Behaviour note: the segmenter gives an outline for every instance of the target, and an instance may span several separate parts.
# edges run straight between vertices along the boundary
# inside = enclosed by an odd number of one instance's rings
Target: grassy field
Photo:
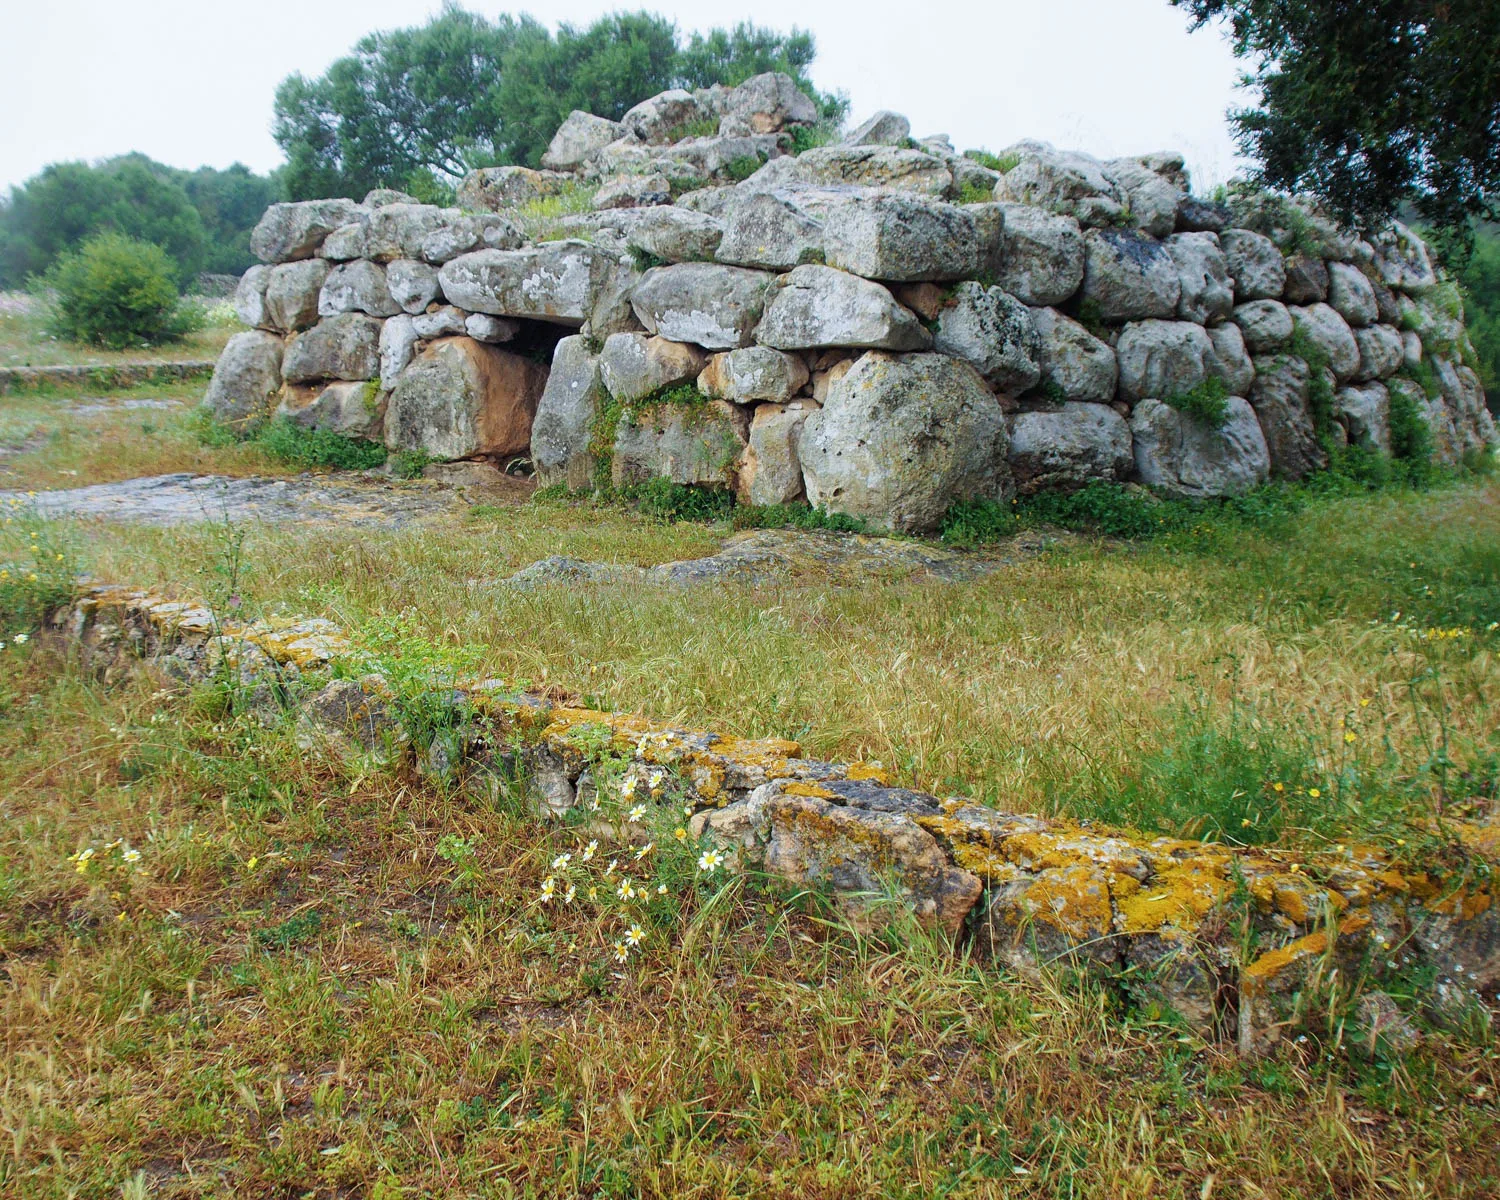
[[[1492,1027],[1428,1028],[1421,1049],[1399,1060],[1357,1052],[1336,1022],[1305,1029],[1270,1060],[1242,1061],[1078,978],[997,976],[909,933],[863,941],[815,907],[752,880],[700,876],[668,849],[656,868],[668,891],[635,910],[643,943],[623,966],[610,957],[619,908],[537,902],[552,856],[579,850],[568,833],[407,777],[302,752],[287,731],[229,715],[211,691],[170,699],[143,681],[107,690],[27,643],[0,652],[0,1021],[0,1196],[1001,1196],[1199,1197],[1490,1196],[1500,1189],[1500,1046]],[[550,553],[644,565],[713,552],[729,530],[571,503],[494,504],[389,533],[278,526],[152,529],[68,522],[49,530],[97,577],[214,596],[241,535],[246,569],[234,586],[246,609],[331,616],[360,635],[475,647],[483,672],[574,691],[594,703],[735,733],[797,737],[814,755],[881,759],[905,782],[1011,809],[1070,813],[1155,830],[1302,846],[1358,835],[1395,847],[1441,812],[1493,815],[1500,751],[1494,714],[1500,682],[1500,484],[1473,478],[1431,489],[1329,497],[1252,524],[1215,518],[1146,543],[1073,540],[969,584],[894,582],[863,588],[503,587],[506,575]],[[169,469],[258,471],[258,449],[204,446],[180,415],[134,412],[71,416],[74,397],[1,402],[9,478],[39,488]],[[25,521],[0,528],[0,559],[25,561]]]
[[[63,365],[119,365],[141,361],[188,361],[216,359],[231,335],[243,328],[223,307],[225,302],[211,302],[211,322],[203,329],[188,335],[181,341],[148,348],[115,351],[58,340],[47,334],[45,316],[29,297],[0,293],[0,368],[33,367]]]

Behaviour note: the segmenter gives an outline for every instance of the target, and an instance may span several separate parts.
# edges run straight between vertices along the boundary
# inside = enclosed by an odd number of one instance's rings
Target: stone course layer
[[[881,764],[808,759],[794,740],[739,738],[660,724],[640,716],[592,710],[509,689],[500,681],[432,682],[448,704],[456,737],[419,745],[397,719],[398,698],[336,625],[321,619],[234,623],[197,604],[118,586],[93,586],[50,616],[43,633],[106,682],[142,668],[170,684],[230,677],[265,720],[291,719],[304,746],[395,761],[486,798],[509,794],[546,818],[582,814],[595,788],[589,768],[603,747],[626,762],[645,796],[647,775],[666,770],[673,783],[653,802],[690,807],[692,836],[722,845],[735,866],[824,892],[860,927],[872,929],[905,914],[982,961],[1013,970],[1063,963],[1128,982],[1132,996],[1154,996],[1206,1035],[1235,1036],[1248,1051],[1263,1048],[1315,1000],[1332,971],[1378,978],[1398,957],[1431,977],[1438,1001],[1494,1001],[1500,985],[1500,915],[1492,870],[1500,856],[1500,825],[1445,822],[1415,867],[1374,846],[1351,844],[1311,853],[1187,841],[997,810],[892,785]]]
[[[64,365],[0,369],[0,394],[44,388],[50,386],[81,384],[108,390],[144,384],[173,382],[210,377],[217,366],[213,361],[192,360],[180,362],[159,362],[110,365]]]
[[[1129,480],[1187,499],[1241,493],[1274,476],[1295,479],[1328,465],[1330,449],[1351,444],[1385,455],[1421,421],[1437,461],[1450,464],[1498,444],[1456,292],[1416,233],[1399,223],[1364,233],[1344,231],[1302,202],[1243,190],[1226,205],[1192,196],[1181,155],[1161,153],[1104,161],[1034,142],[960,155],[942,135],[913,140],[900,114],[877,113],[839,143],[802,150],[818,111],[788,76],[771,73],[732,88],[670,91],[643,101],[617,122],[574,111],[557,132],[540,169],[489,167],[465,177],[448,209],[384,189],[364,197],[272,205],[251,241],[262,262],[242,279],[235,306],[251,327],[226,347],[206,398],[221,419],[246,429],[273,415],[441,459],[505,458],[527,450],[543,484],[625,487],[653,477],[734,490],[747,505],[805,500],[880,528],[928,532],[954,502]],[[655,344],[624,390],[599,366],[614,336],[649,334]],[[694,365],[698,393],[721,406],[710,420],[688,377],[640,394],[666,363]],[[762,350],[755,381],[724,356]],[[1224,421],[1202,415],[1225,399]]]

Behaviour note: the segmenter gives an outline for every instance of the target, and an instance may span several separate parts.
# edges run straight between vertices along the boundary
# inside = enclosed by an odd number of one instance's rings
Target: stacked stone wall
[[[235,304],[252,331],[230,341],[207,395],[221,418],[248,426],[274,415],[444,460],[528,455],[543,483],[626,486],[651,478],[734,489],[745,504],[807,502],[901,531],[932,530],[952,503],[1116,479],[1191,498],[1241,493],[1274,476],[1299,480],[1348,444],[1376,454],[1407,453],[1418,421],[1437,460],[1451,464],[1497,444],[1456,292],[1416,233],[1398,223],[1368,236],[1341,230],[1302,202],[1242,192],[1225,205],[1193,196],[1181,155],[1151,154],[1105,162],[1025,141],[998,155],[957,153],[943,136],[914,141],[903,117],[879,113],[840,142],[805,149],[818,113],[787,76],[766,74],[735,88],[668,92],[644,101],[617,123],[576,111],[559,130],[539,170],[490,167],[467,176],[451,209],[392,193],[272,206],[251,241],[262,263],[244,276]]]

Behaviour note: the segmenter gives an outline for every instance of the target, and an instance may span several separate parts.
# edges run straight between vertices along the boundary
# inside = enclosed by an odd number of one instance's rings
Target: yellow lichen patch
[[[835,794],[828,789],[818,784],[803,782],[794,782],[783,785],[780,791],[783,795],[832,800]]]
[[[918,825],[938,838],[947,848],[956,865],[978,876],[987,884],[1012,880],[1021,877],[1021,872],[1016,866],[994,850],[988,833],[946,816],[918,815],[913,818]]]
[[[1085,864],[1047,871],[1022,894],[1021,902],[1034,920],[1050,925],[1078,943],[1106,936],[1111,932],[1113,915],[1108,884],[1101,872]]]
[[[1153,932],[1169,926],[1185,929],[1195,929],[1202,919],[1229,895],[1231,888],[1220,860],[1206,856],[1165,867],[1143,884],[1130,880],[1134,887],[1125,886],[1122,880],[1115,883],[1115,903],[1119,915],[1118,926],[1123,932],[1138,933]]]
[[[884,786],[890,786],[890,774],[879,764],[857,761],[847,766],[846,777],[852,781],[868,781]]]
[[[1333,925],[1331,931],[1319,930],[1299,938],[1283,946],[1268,952],[1244,968],[1241,977],[1241,988],[1251,994],[1266,990],[1291,967],[1326,954],[1332,943],[1340,937],[1347,937],[1367,927],[1371,920],[1365,913],[1354,913]]]
[[[1348,906],[1346,900],[1338,893],[1322,887],[1301,872],[1278,872],[1252,876],[1248,880],[1249,890],[1262,910],[1279,913],[1295,924],[1305,926],[1322,916],[1325,909],[1341,912]]]
[[[1431,911],[1448,916],[1452,916],[1464,921],[1472,920],[1486,913],[1492,906],[1493,901],[1490,891],[1483,889],[1460,888],[1448,895],[1429,904]]]
[[[1458,822],[1453,825],[1454,832],[1461,842],[1467,849],[1488,859],[1500,861],[1500,823],[1492,822],[1485,825],[1477,825],[1466,822]]]

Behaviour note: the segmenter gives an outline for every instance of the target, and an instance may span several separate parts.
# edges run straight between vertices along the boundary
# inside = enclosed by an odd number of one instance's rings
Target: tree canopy
[[[644,12],[610,14],[581,29],[564,23],[555,35],[533,17],[502,15],[493,21],[450,5],[424,26],[368,35],[317,79],[291,75],[276,90],[273,134],[288,158],[281,177],[285,192],[293,199],[361,194],[380,185],[431,195],[477,167],[508,164],[537,165],[557,127],[575,107],[615,120],[638,101],[668,88],[736,84],[761,71],[784,70],[817,97],[805,74],[816,53],[812,35],[794,30],[787,35],[745,23],[731,30],[715,29],[683,41],[670,20]],[[841,116],[840,99],[818,96],[826,112]]]
[[[1500,192],[1500,14],[1493,0],[1171,0],[1194,15],[1195,28],[1219,19],[1226,25],[1237,55],[1253,64],[1244,82],[1259,94],[1257,105],[1232,113],[1241,149],[1258,162],[1259,181],[1277,188],[1314,194],[1339,218],[1355,224],[1390,216],[1404,203],[1412,203],[1430,223],[1449,230],[1465,230],[1474,216],[1495,216]]]
[[[99,233],[117,233],[159,246],[173,262],[179,285],[187,285],[201,271],[236,273],[250,265],[249,231],[275,196],[272,182],[237,164],[223,171],[205,167],[191,173],[165,166],[139,154],[130,154],[95,164],[76,162],[51,164],[0,202],[0,287],[15,287],[48,270],[61,256]]]

